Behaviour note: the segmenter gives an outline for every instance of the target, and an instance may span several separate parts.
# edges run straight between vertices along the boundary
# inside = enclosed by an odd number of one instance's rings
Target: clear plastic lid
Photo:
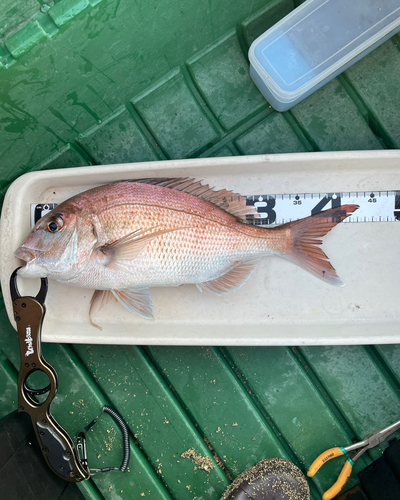
[[[250,62],[271,90],[279,96],[293,99],[300,95],[358,55],[400,25],[400,0],[308,0],[253,42],[249,52]]]

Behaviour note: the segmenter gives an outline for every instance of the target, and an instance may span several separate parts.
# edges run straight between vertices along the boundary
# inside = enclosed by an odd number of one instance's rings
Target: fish
[[[169,287],[191,284],[218,295],[239,289],[250,277],[263,257],[270,255],[277,255],[293,262],[325,282],[339,286],[343,284],[320,245],[325,234],[356,210],[358,205],[344,205],[275,227],[261,227],[253,222],[259,215],[255,207],[247,204],[246,197],[225,189],[216,190],[195,178],[150,178],[122,181],[95,187],[65,200],[41,218],[15,252],[15,256],[26,263],[17,273],[26,277],[48,277],[67,285],[95,289],[89,308],[89,319],[92,325],[101,329],[93,320],[93,316],[113,298],[133,313],[149,319],[155,319],[149,289],[153,287]]]

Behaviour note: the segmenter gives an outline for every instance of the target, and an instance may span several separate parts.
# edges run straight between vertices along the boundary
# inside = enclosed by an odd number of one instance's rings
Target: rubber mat
[[[400,148],[399,36],[393,38],[287,113],[274,112],[249,78],[247,52],[252,41],[300,3],[292,0],[215,1],[199,2],[194,0],[133,2],[129,0],[80,0],[38,1],[7,0],[0,16],[0,187],[3,195],[10,183],[23,173],[41,169],[182,158],[311,151],[364,150]],[[233,478],[262,459],[276,457],[289,459],[305,472],[319,452],[336,445],[346,445],[400,418],[400,346],[258,347],[198,347],[67,345],[45,344],[43,354],[59,373],[59,391],[52,407],[55,417],[72,435],[98,414],[103,403],[115,407],[129,424],[132,456],[128,472],[99,474],[79,486],[86,499],[92,499],[218,500]],[[19,359],[17,338],[2,305],[0,325],[0,417],[16,409],[16,381]],[[104,416],[88,436],[90,467],[117,465],[122,458],[121,437],[110,419]],[[312,500],[316,500],[335,481],[343,463],[339,458],[325,465],[310,482]],[[357,473],[382,454],[385,442],[358,461],[348,487],[357,484]]]

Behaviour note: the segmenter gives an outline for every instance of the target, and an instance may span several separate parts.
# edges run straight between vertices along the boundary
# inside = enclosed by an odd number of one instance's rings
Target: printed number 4
[[[329,193],[329,194],[319,201],[317,205],[312,209],[311,214],[312,215],[318,213],[323,210],[326,205],[331,202],[332,204],[332,208],[339,207],[341,206],[341,199],[340,194],[333,193]]]

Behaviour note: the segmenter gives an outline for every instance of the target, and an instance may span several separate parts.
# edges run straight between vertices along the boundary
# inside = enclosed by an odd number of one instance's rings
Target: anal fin
[[[245,283],[259,263],[259,259],[255,260],[251,260],[246,262],[237,262],[235,266],[226,273],[216,279],[209,281],[196,284],[200,291],[203,289],[208,290],[219,295],[223,293],[227,293],[229,291],[234,291],[240,288]]]

